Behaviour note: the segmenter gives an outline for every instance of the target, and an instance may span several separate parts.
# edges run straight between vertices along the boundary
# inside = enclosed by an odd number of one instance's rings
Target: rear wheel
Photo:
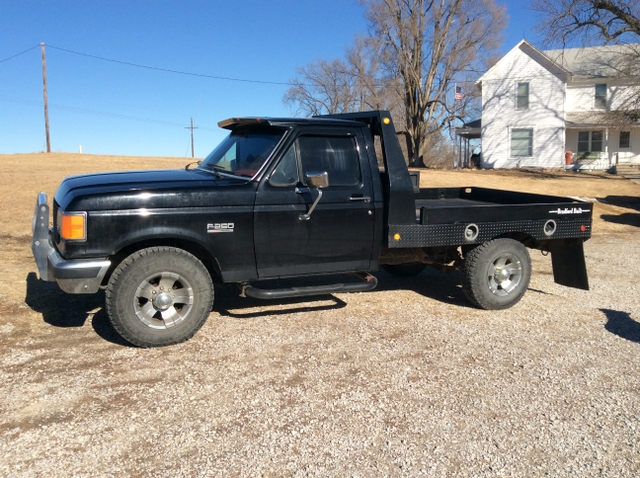
[[[404,264],[382,265],[382,269],[394,276],[401,277],[411,277],[417,275],[425,269],[426,265],[421,263],[408,263]]]
[[[153,247],[136,252],[125,259],[113,272],[106,291],[106,308],[110,321],[118,333],[129,342],[140,347],[152,347],[169,345],[182,342],[193,336],[202,326],[208,318],[213,303],[214,291],[210,275],[202,263],[194,256],[184,250],[168,247]]]
[[[527,290],[531,274],[531,262],[529,254],[525,246],[514,240],[505,238],[492,240],[473,249],[466,255],[463,271],[463,290],[467,298],[475,305],[483,309],[492,310],[509,308],[518,302]]]

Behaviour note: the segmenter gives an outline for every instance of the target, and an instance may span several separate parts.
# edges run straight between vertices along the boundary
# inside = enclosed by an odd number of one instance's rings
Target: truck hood
[[[202,207],[216,205],[245,205],[253,203],[252,199],[245,196],[244,192],[253,196],[255,192],[255,183],[231,178],[220,178],[211,173],[197,169],[191,170],[178,169],[174,170],[154,170],[101,173],[74,176],[64,179],[54,197],[58,207],[66,211],[92,211],[122,209],[194,207]]]

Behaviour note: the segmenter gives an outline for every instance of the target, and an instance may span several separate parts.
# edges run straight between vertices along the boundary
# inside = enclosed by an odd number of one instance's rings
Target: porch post
[[[605,152],[607,160],[607,164],[609,168],[611,165],[611,159],[609,151],[609,128],[608,125],[605,129]]]

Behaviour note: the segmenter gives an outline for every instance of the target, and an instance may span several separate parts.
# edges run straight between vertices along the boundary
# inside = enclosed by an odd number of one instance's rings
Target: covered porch
[[[565,169],[572,170],[599,171],[607,171],[612,170],[619,164],[640,164],[640,124],[636,121],[630,121],[629,118],[617,117],[611,112],[590,112],[571,112],[566,115],[565,150],[566,154]]]
[[[456,146],[456,153],[454,161],[454,168],[461,168],[482,167],[482,155],[473,155],[473,150],[481,146],[479,141],[476,147],[472,145],[472,140],[479,140],[481,139],[482,130],[481,125],[481,118],[467,123],[460,127],[455,128],[454,131],[457,137]]]

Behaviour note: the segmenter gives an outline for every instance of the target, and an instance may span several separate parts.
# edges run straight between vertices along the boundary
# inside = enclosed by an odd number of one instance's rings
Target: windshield
[[[284,130],[272,129],[265,129],[243,128],[235,130],[215,149],[205,158],[198,167],[202,169],[213,170],[238,176],[251,178],[258,172],[273,151],[275,147],[284,134]]]

